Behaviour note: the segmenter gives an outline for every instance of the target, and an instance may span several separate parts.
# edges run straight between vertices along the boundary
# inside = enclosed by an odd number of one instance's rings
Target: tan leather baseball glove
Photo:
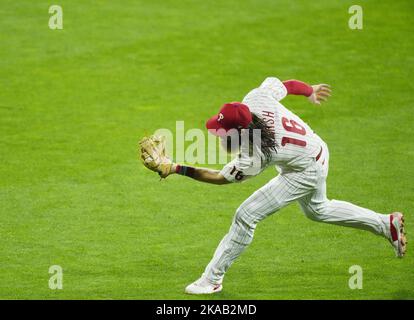
[[[165,154],[165,137],[152,135],[151,136],[142,138],[139,142],[140,151],[141,155],[141,159],[144,165],[149,169],[160,174],[161,178],[165,178],[171,173],[171,169],[173,164],[172,160],[168,158]]]

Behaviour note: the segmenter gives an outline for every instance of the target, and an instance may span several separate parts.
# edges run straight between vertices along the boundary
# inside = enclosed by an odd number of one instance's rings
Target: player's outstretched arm
[[[222,175],[221,175],[219,170],[215,170],[204,168],[186,166],[173,163],[170,174],[178,174],[189,177],[202,182],[219,185],[231,183]]]
[[[230,183],[218,170],[213,170],[204,168],[200,168],[181,165],[172,162],[172,160],[167,157],[165,153],[165,137],[153,135],[151,136],[142,138],[139,143],[140,158],[145,167],[159,174],[162,179],[172,174],[177,174],[184,175],[199,181],[218,185]]]
[[[325,84],[310,85],[304,82],[296,80],[288,80],[282,82],[286,88],[288,94],[293,95],[302,95],[308,97],[309,101],[314,104],[320,105],[322,101],[327,101],[327,99],[331,94],[331,90],[329,85]]]

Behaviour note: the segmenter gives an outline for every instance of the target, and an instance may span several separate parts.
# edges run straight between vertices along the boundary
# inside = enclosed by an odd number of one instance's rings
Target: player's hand
[[[142,161],[145,166],[149,169],[159,174],[161,178],[165,178],[172,173],[173,163],[165,154],[165,137],[156,136],[152,135],[152,136],[141,139],[139,143],[139,147]]]
[[[318,84],[316,85],[312,85],[313,91],[312,95],[308,97],[309,101],[314,104],[319,105],[320,105],[322,101],[327,101],[328,97],[332,96],[331,95],[331,90],[329,85],[327,84]]]

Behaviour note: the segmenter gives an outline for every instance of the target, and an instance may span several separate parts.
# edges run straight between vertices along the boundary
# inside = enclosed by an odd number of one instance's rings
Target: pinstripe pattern
[[[261,87],[249,92],[244,101],[252,111],[262,115],[269,111],[274,117],[273,121],[269,121],[274,127],[279,147],[274,156],[274,163],[279,168],[280,174],[254,193],[237,208],[230,229],[221,241],[203,275],[212,283],[221,283],[225,273],[232,263],[252,241],[257,223],[293,202],[298,201],[305,215],[311,220],[368,230],[378,235],[389,238],[389,216],[378,213],[343,201],[329,200],[326,195],[326,180],[329,168],[329,153],[327,145],[299,118],[277,102],[286,95],[277,78],[267,78]],[[279,125],[282,115],[296,121],[306,128],[306,148],[295,146],[280,147],[281,135],[289,134]],[[251,171],[249,167],[250,162],[248,158],[242,156],[235,159],[224,167],[221,173],[230,181],[235,181],[234,172],[241,171],[245,177],[259,174],[263,169]],[[315,158],[322,148],[322,154],[317,162]],[[291,137],[297,137],[294,132]]]
[[[301,171],[310,166],[313,160],[320,151],[320,147],[323,142],[321,138],[302,120],[296,115],[282,105],[279,101],[285,97],[287,92],[282,82],[278,78],[270,77],[263,82],[261,86],[249,92],[242,101],[247,105],[252,113],[263,119],[271,130],[275,133],[277,151],[272,153],[272,159],[270,163],[266,163],[265,166],[276,165],[279,171],[287,172],[294,171]],[[228,180],[234,182],[240,182],[248,178],[256,175],[263,171],[264,167],[260,168],[252,167],[251,163],[260,163],[261,161],[255,158],[248,156],[248,152],[242,150],[241,154],[223,168],[221,174]],[[296,123],[305,129],[307,135],[301,135],[297,133],[288,131],[282,126],[282,118],[285,118]],[[282,137],[288,138],[299,139],[307,144],[305,147],[292,144],[286,144],[282,147]],[[237,172],[241,172],[244,179],[237,180],[235,177]],[[264,157],[259,151],[254,157]]]

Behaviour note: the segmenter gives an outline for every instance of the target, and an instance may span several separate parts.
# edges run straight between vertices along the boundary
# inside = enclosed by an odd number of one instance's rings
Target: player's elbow
[[[215,184],[220,185],[230,184],[232,182],[228,180],[223,176],[224,175],[218,174],[215,180]]]

